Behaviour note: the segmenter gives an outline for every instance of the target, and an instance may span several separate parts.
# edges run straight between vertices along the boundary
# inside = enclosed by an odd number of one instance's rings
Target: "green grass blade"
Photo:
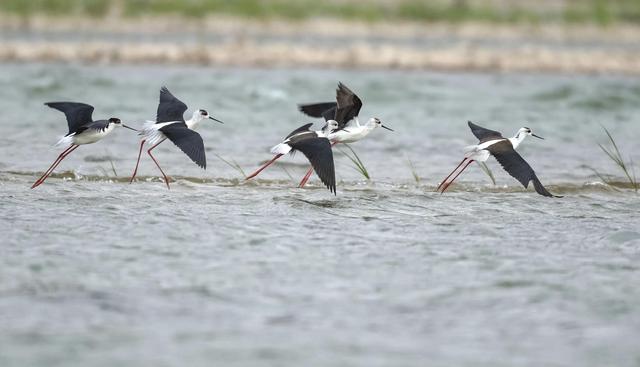
[[[478,160],[477,164],[478,163],[484,173],[489,177],[495,187],[496,183],[495,178],[492,172],[489,168],[484,162],[479,162]]]

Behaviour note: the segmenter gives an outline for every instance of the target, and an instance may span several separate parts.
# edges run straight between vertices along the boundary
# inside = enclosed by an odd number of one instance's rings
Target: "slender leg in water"
[[[313,167],[311,167],[307,172],[299,184],[298,188],[303,188],[306,184],[313,172]],[[333,142],[331,145],[332,147],[338,143],[339,142]]]
[[[437,192],[447,181],[462,165],[467,160],[466,156],[453,171],[441,182],[437,188]]]
[[[455,176],[455,177],[444,186],[441,191],[441,194],[444,193],[447,189],[462,172],[475,160],[469,159],[467,163],[463,167]]]
[[[78,145],[71,145],[71,146],[64,150],[53,163],[47,171],[32,185],[31,189],[37,187],[45,181],[53,171],[61,162],[64,158],[65,158],[73,151],[80,146]]]
[[[151,147],[151,148],[147,150],[148,155],[150,156],[156,165],[159,169],[163,176],[168,189],[170,189],[169,183],[169,179],[168,178],[153,155],[152,156],[151,151],[166,139],[167,138],[165,138]]]
[[[256,171],[250,175],[245,178],[245,180],[248,180],[256,176],[262,171],[267,168],[267,167],[273,163],[282,156],[284,155],[282,154],[277,154],[269,161],[261,167]]]
[[[136,165],[130,181],[131,184],[136,176],[139,164],[143,148],[144,144],[147,141],[143,139],[141,142],[138,156]]]

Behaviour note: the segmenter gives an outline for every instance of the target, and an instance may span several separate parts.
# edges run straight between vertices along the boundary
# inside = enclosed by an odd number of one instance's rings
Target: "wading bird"
[[[549,197],[562,197],[553,195],[546,190],[539,180],[534,171],[531,167],[515,150],[528,135],[541,139],[543,138],[532,133],[531,129],[527,127],[521,127],[513,138],[504,138],[501,133],[478,126],[469,121],[468,124],[472,132],[479,140],[479,144],[465,147],[465,157],[461,162],[442,182],[438,187],[437,190],[444,193],[457,177],[474,161],[485,162],[491,154],[511,176],[515,178],[526,188],[532,180],[536,192],[541,195]],[[455,174],[452,179],[448,179]]]
[[[142,129],[139,134],[142,137],[137,162],[129,183],[133,182],[136,175],[144,144],[147,142],[152,146],[146,151],[162,174],[168,189],[169,189],[169,180],[157,161],[150,152],[168,138],[190,158],[195,163],[202,168],[206,170],[206,157],[203,140],[199,134],[194,130],[201,121],[205,119],[210,119],[220,123],[224,123],[210,116],[206,110],[200,109],[195,111],[190,119],[185,121],[183,116],[188,107],[185,104],[174,96],[171,93],[166,87],[162,87],[160,91],[160,98],[158,107],[156,121],[148,121],[144,124]]]
[[[391,131],[393,130],[383,125],[381,121],[377,118],[370,118],[364,126],[360,124],[358,117],[362,104],[361,99],[352,91],[342,83],[340,82],[336,91],[336,102],[327,102],[299,105],[299,110],[309,116],[318,118],[322,117],[327,121],[333,120],[337,122],[338,128],[328,136],[333,145],[340,143],[350,143],[358,141],[364,138],[377,127],[381,127]],[[310,168],[298,186],[303,188],[313,171]]]
[[[336,121],[330,120],[321,131],[310,131],[311,123],[304,125],[290,133],[283,141],[272,148],[270,152],[276,155],[256,171],[246,178],[246,181],[256,176],[262,171],[282,156],[291,152],[300,151],[307,157],[315,171],[321,180],[330,191],[336,194],[336,190],[335,171],[331,144],[327,136],[339,126]]]
[[[136,131],[138,131],[123,124],[119,118],[112,117],[106,120],[101,120],[93,121],[92,114],[94,110],[93,106],[87,104],[74,102],[49,102],[44,104],[65,114],[69,131],[64,137],[59,140],[56,146],[66,148],[58,157],[44,174],[32,185],[32,189],[37,187],[43,183],[53,171],[67,156],[81,145],[90,144],[94,143],[102,139],[112,132],[115,127],[121,126]]]

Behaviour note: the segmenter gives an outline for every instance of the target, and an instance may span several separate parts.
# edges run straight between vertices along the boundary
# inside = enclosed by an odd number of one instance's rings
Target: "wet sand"
[[[548,72],[640,74],[640,47],[636,44],[640,36],[640,27],[625,25],[602,27],[586,25],[522,25],[391,23],[373,23],[318,19],[300,22],[251,20],[223,17],[211,17],[199,19],[170,18],[110,19],[56,19],[45,17],[22,18],[5,16],[0,18],[0,61],[23,62],[75,62],[108,64],[129,63],[192,64],[218,66],[277,67],[312,67],[429,70],[543,71]]]

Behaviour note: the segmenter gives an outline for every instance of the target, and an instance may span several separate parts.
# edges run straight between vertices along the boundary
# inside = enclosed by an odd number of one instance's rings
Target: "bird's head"
[[[203,109],[198,109],[200,110],[195,111],[193,117],[193,121],[197,122],[201,121],[205,119],[209,119],[223,124],[223,122],[209,115],[207,111]]]
[[[109,124],[114,124],[114,126],[121,126],[134,131],[139,131],[126,125],[122,123],[121,119],[113,117],[108,120]]]
[[[337,121],[335,120],[328,120],[326,129],[327,133],[330,133],[337,129],[338,129],[339,125]]]
[[[374,128],[381,127],[390,131],[394,131],[394,130],[384,125],[380,119],[374,117],[374,118],[369,119],[367,125],[371,126]]]
[[[516,135],[516,137],[520,137],[522,133],[524,135],[521,137],[528,136],[526,135],[535,137],[539,139],[543,139],[543,140],[545,139],[533,133],[531,129],[527,127],[521,127]]]

